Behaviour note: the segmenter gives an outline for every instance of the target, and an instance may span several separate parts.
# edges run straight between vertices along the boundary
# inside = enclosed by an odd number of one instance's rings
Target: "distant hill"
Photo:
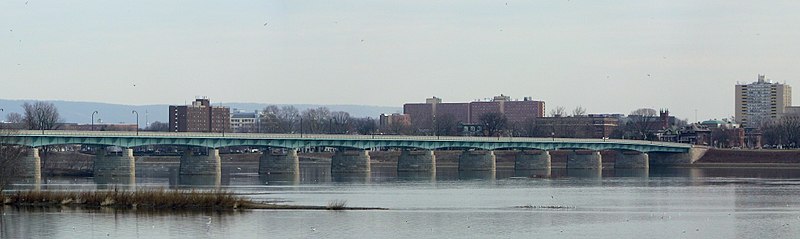
[[[46,102],[52,102],[58,109],[61,116],[66,122],[73,123],[90,123],[92,112],[96,110],[100,113],[95,115],[95,119],[100,119],[105,123],[135,123],[136,119],[132,111],[135,110],[139,113],[139,118],[140,124],[144,127],[147,122],[152,122],[157,121],[164,122],[168,122],[168,104],[146,105],[135,105],[113,104],[93,102],[67,101],[59,101],[54,100]],[[354,117],[371,117],[376,118],[383,113],[393,113],[402,112],[402,107],[373,106],[359,105],[325,105],[303,104],[292,105],[301,111],[310,108],[314,108],[324,106],[328,108],[332,111],[342,111],[347,112]],[[5,115],[9,113],[16,112],[22,114],[22,109],[21,105],[25,102],[35,102],[35,100],[6,100],[0,99],[0,108],[4,109],[0,114],[0,121],[5,120]],[[260,110],[271,104],[257,103],[226,103],[223,105],[230,108],[249,112],[250,111]],[[274,104],[279,106],[283,106],[288,104]]]

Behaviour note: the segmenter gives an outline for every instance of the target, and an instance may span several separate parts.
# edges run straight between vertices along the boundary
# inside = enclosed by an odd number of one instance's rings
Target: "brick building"
[[[169,130],[175,132],[231,132],[230,125],[230,109],[226,107],[212,106],[209,99],[196,99],[191,105],[177,106],[173,105],[169,106]]]
[[[447,116],[452,117],[456,123],[467,124],[476,124],[480,122],[480,116],[489,113],[499,113],[504,115],[510,124],[522,123],[529,119],[540,117],[544,117],[545,107],[543,101],[534,101],[531,97],[526,97],[522,100],[511,100],[510,96],[501,95],[495,97],[489,101],[475,101],[468,103],[443,103],[440,98],[434,97],[426,99],[426,103],[410,103],[404,104],[404,113],[410,116],[411,123],[412,127],[423,132],[432,131],[434,121],[437,117],[441,118]]]

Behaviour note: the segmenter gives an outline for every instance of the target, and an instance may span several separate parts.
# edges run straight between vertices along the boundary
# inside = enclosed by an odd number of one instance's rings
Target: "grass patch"
[[[20,191],[13,193],[0,195],[0,202],[5,205],[24,206],[70,206],[99,207],[143,209],[210,209],[215,210],[236,209],[251,202],[249,200],[226,191],[216,191],[172,190],[157,189],[157,190],[119,191],[118,190],[78,192],[62,191]]]
[[[346,209],[347,201],[345,200],[333,200],[328,202],[327,207],[328,210],[341,210]]]
[[[0,194],[0,205],[7,205],[25,207],[60,207],[64,206],[73,207],[129,209],[210,210],[259,209],[269,209],[288,210],[292,209],[305,210],[386,210],[384,208],[346,207],[346,200],[333,200],[325,206],[278,205],[272,203],[258,202],[224,191],[167,190],[163,189],[154,189],[152,190],[122,191],[115,190],[78,192],[68,191],[21,191],[5,194]]]

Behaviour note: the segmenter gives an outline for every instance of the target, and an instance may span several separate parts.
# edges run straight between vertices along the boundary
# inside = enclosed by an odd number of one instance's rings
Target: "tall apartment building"
[[[177,106],[173,105],[169,106],[169,130],[175,132],[231,132],[230,125],[230,109],[226,107],[212,106],[209,99],[196,99],[191,105]]]
[[[433,129],[433,124],[436,118],[447,117],[451,117],[456,122],[467,124],[474,124],[479,123],[481,115],[489,113],[500,113],[505,115],[509,123],[521,123],[528,119],[544,116],[544,101],[535,101],[529,97],[525,97],[523,101],[516,100],[512,100],[509,96],[502,95],[494,97],[491,101],[476,101],[468,103],[443,103],[440,98],[434,97],[426,99],[426,103],[410,103],[404,104],[404,113],[410,116],[412,128],[427,130]]]
[[[758,127],[763,122],[780,118],[785,112],[787,107],[791,106],[791,87],[785,84],[773,83],[769,80],[765,80],[765,75],[758,75],[758,81],[748,84],[737,84],[735,88],[735,117],[738,122],[745,127],[752,128]]]

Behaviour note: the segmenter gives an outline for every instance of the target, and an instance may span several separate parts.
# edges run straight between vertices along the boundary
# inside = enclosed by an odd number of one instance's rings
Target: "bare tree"
[[[657,114],[656,110],[648,108],[641,108],[631,112],[628,117],[630,120],[629,124],[633,134],[632,136],[637,139],[652,139],[654,136],[652,131],[657,127],[658,121]]]
[[[340,111],[331,112],[329,120],[329,133],[340,134],[348,134],[351,129],[352,123],[351,118],[349,113]]]
[[[25,147],[17,145],[9,144],[12,142],[7,142],[9,137],[3,137],[12,133],[12,130],[4,129],[0,129],[0,193],[10,185],[13,181],[22,176],[22,173],[25,172],[22,158],[25,154]]]
[[[445,136],[452,136],[458,134],[458,123],[453,115],[449,114],[444,114],[442,115],[437,115],[435,122],[435,127],[436,135]]]
[[[270,105],[264,108],[257,124],[258,132],[277,133],[290,133],[298,130],[299,120],[299,112],[294,106],[287,106],[279,107],[275,105]]]
[[[304,110],[302,114],[302,124],[301,126],[304,131],[308,133],[321,133],[325,132],[326,126],[328,124],[328,120],[330,116],[330,110],[326,107],[318,107]]]
[[[507,124],[507,118],[503,114],[499,113],[487,113],[479,116],[479,121],[482,126],[486,136],[497,136],[501,135],[504,130],[506,130]]]
[[[57,129],[62,121],[58,110],[53,103],[38,101],[32,104],[26,102],[22,106],[24,113],[23,122],[26,126],[27,129],[34,130],[39,130],[43,129],[46,130]]]
[[[559,106],[551,110],[550,113],[551,118],[552,117],[561,117],[566,116],[566,111],[565,107],[561,106]]]
[[[151,123],[150,124],[146,129],[145,127],[145,131],[150,131],[165,132],[169,131],[169,124],[158,121],[155,121]]]
[[[6,121],[10,123],[23,123],[24,118],[23,117],[21,114],[14,112],[10,113],[6,116]]]
[[[585,116],[586,112],[586,109],[579,105],[574,109],[573,110],[572,115],[575,116]]]
[[[377,129],[377,125],[374,119],[368,117],[366,118],[356,118],[352,120],[355,131],[359,134],[363,135],[367,135],[374,134]]]

